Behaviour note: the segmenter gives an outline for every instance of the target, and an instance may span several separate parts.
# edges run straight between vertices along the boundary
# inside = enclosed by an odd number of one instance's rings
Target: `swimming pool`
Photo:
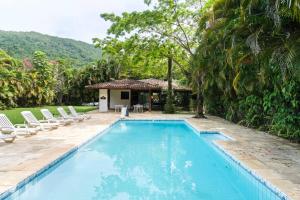
[[[156,199],[160,200],[169,199],[189,200],[198,199],[218,200],[222,199],[229,200],[256,199],[271,200],[283,199],[283,197],[277,194],[225,154],[211,142],[215,139],[227,139],[219,134],[199,134],[184,121],[119,121],[110,128],[106,130],[104,134],[98,136],[65,158],[30,181],[8,196],[4,200],[65,200],[69,199],[76,200],[103,200]]]

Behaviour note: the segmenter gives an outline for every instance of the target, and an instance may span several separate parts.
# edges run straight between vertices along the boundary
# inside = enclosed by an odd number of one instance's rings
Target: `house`
[[[106,112],[110,109],[115,109],[118,107],[126,106],[129,108],[133,108],[134,105],[142,105],[144,109],[148,109],[150,112],[152,109],[161,110],[164,103],[164,91],[166,91],[168,87],[167,81],[155,79],[132,80],[128,79],[121,80],[115,80],[86,86],[86,88],[91,89],[95,89],[99,90],[99,112]],[[174,93],[179,93],[183,95],[183,96],[187,96],[191,94],[191,89],[180,85],[174,82],[172,84]]]

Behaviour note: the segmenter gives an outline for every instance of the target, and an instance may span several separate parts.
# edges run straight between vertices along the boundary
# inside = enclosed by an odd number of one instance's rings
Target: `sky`
[[[92,38],[96,37],[101,38],[105,38],[107,29],[111,24],[100,18],[100,14],[105,12],[119,14],[125,11],[143,10],[147,8],[143,0],[0,0],[0,30],[13,31],[34,31],[50,35],[73,39],[82,41],[92,43]]]

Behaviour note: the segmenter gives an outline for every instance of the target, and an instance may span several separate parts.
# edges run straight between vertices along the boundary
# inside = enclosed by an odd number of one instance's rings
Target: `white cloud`
[[[105,37],[106,31],[110,24],[102,19],[100,17],[100,13],[109,12],[120,14],[125,11],[142,10],[146,8],[146,6],[143,2],[143,0],[0,0],[0,30],[23,31],[35,31],[47,34],[80,40],[91,43],[91,39],[94,37]]]

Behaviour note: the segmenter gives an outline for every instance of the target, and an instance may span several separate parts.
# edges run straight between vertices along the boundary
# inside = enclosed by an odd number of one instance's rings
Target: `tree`
[[[194,37],[196,30],[197,19],[199,18],[198,8],[202,6],[200,2],[195,0],[184,1],[162,0],[155,3],[148,1],[147,2],[153,9],[146,10],[141,12],[122,13],[122,16],[117,16],[113,14],[100,14],[106,20],[112,22],[112,24],[108,31],[109,34],[113,34],[116,38],[121,37],[125,37],[125,40],[129,38],[137,38],[137,34],[140,41],[144,41],[157,44],[156,48],[152,48],[153,53],[150,55],[155,55],[159,52],[161,56],[152,58],[160,59],[163,57],[170,62],[170,58],[180,69],[181,73],[185,75],[186,80],[190,80],[189,60],[193,54],[193,50],[197,45],[197,41]],[[168,95],[172,93],[172,91],[168,91]],[[171,84],[171,80],[168,80],[168,83]],[[169,89],[171,89],[171,85],[168,86]],[[169,79],[172,76],[168,76]]]
[[[73,78],[71,80],[70,87],[68,93],[68,97],[69,97],[65,102],[76,104],[81,104],[85,102],[94,102],[97,98],[98,100],[98,91],[92,90],[94,91],[88,91],[85,87],[85,86],[102,82],[109,81],[111,78],[114,79],[119,75],[117,74],[115,68],[118,68],[118,65],[112,59],[108,62],[104,61],[106,60],[101,60],[79,69],[74,70]]]
[[[170,114],[175,113],[175,109],[174,105],[172,85],[172,58],[170,54],[170,57],[168,59],[168,73],[167,77],[168,81],[168,87],[166,103],[164,108],[165,112],[165,113],[169,113]]]
[[[56,83],[54,89],[56,96],[56,100],[55,102],[59,105],[61,105],[63,103],[64,99],[66,103],[68,99],[68,93],[71,88],[71,83],[74,78],[74,72],[75,70],[70,61],[63,59],[61,59],[57,61],[53,61],[52,64],[54,68],[54,78],[56,81]]]
[[[141,38],[137,35],[133,35],[125,40],[121,40],[114,38],[106,38],[102,40],[98,39],[93,39],[96,46],[102,48],[102,59],[104,62],[108,62],[112,61],[118,64],[118,68],[114,68],[118,74],[118,78],[147,78],[151,77],[160,78],[164,77],[167,69],[162,60],[163,57],[161,53],[165,49],[161,46],[157,46],[160,45],[154,40],[149,40],[146,38]]]
[[[35,51],[33,57],[33,62],[34,70],[33,70],[31,75],[33,79],[34,81],[35,79],[35,84],[33,84],[34,87],[30,90],[34,90],[32,97],[32,103],[39,105],[49,104],[53,102],[55,95],[54,91],[56,79],[55,81],[54,76],[54,70],[53,63],[50,63],[45,53],[40,51]]]
[[[20,62],[17,60],[11,57],[5,52],[2,50],[0,50],[0,109],[6,108],[9,107],[13,107],[17,105],[17,100],[25,94],[24,92],[26,85],[25,86],[26,75],[22,70],[21,66],[22,66]]]

